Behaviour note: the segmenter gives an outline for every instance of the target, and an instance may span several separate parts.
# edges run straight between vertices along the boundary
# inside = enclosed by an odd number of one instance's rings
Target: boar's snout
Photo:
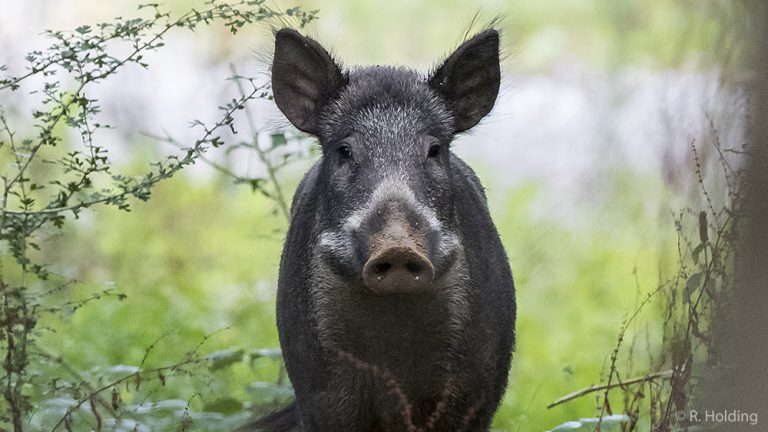
[[[421,253],[412,247],[395,245],[380,251],[371,257],[364,266],[363,277],[366,285],[373,291],[382,293],[393,292],[415,292],[432,284],[434,273],[433,264]]]
[[[421,234],[410,229],[407,223],[398,221],[388,224],[379,232],[374,234],[370,240],[370,255],[363,268],[363,280],[368,288],[377,293],[414,293],[430,286],[433,282],[435,270],[433,265],[424,246],[424,240]]]

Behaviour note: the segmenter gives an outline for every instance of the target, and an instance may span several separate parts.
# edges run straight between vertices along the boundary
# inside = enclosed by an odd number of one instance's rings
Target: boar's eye
[[[337,150],[339,157],[340,161],[342,161],[351,160],[353,155],[351,147],[348,145],[341,145]]]
[[[427,136],[423,139],[425,139],[427,146],[428,144],[427,156],[427,160],[431,159],[435,159],[439,157],[442,152],[442,147],[439,139],[435,137],[431,136]]]
[[[441,150],[441,145],[437,144],[434,144],[429,147],[427,156],[430,158],[434,158],[438,156],[440,154]]]

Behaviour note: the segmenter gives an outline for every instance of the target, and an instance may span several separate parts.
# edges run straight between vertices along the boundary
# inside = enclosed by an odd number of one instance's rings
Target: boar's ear
[[[454,118],[454,133],[462,132],[474,126],[493,108],[500,87],[499,42],[499,33],[491,28],[478,34],[458,47],[432,75],[428,81],[429,85],[440,94],[449,102]]]
[[[300,130],[312,134],[318,134],[318,112],[327,101],[342,88],[345,81],[340,69],[325,49],[317,42],[291,29],[283,28],[276,33],[275,50],[272,67],[272,86],[274,99],[278,107],[291,123]]]

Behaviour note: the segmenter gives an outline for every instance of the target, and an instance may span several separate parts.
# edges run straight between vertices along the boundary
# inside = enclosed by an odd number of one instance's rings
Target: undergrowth
[[[119,287],[107,287],[79,299],[66,295],[79,282],[53,272],[40,256],[52,234],[89,211],[109,206],[130,212],[133,202],[150,200],[154,187],[205,157],[206,151],[225,145],[250,147],[271,168],[268,178],[238,178],[275,201],[279,209],[287,216],[286,203],[274,175],[291,157],[272,163],[271,151],[286,144],[284,135],[273,135],[270,144],[259,146],[254,135],[238,143],[235,114],[254,100],[271,98],[270,89],[250,77],[231,76],[238,84],[239,94],[220,106],[218,119],[212,122],[191,121],[198,134],[194,142],[177,142],[178,153],[151,162],[142,176],[131,176],[118,171],[99,132],[114,125],[99,123],[100,107],[94,89],[132,64],[148,69],[147,54],[165,49],[165,39],[171,32],[190,31],[217,24],[234,34],[246,26],[257,24],[302,27],[317,17],[315,12],[296,8],[280,11],[259,0],[224,1],[208,0],[203,7],[174,16],[157,4],[140,5],[139,17],[77,27],[71,31],[46,31],[45,36],[52,41],[46,49],[28,53],[24,72],[0,68],[5,75],[0,78],[0,159],[7,168],[3,170],[0,201],[0,351],[2,355],[0,430],[26,431],[31,430],[207,430],[233,427],[250,414],[245,407],[205,405],[214,411],[197,412],[194,404],[209,397],[199,391],[181,400],[157,399],[158,389],[186,379],[199,379],[237,362],[252,362],[262,358],[280,358],[279,350],[237,349],[205,353],[206,342],[218,333],[213,331],[189,347],[185,355],[157,367],[148,367],[144,362],[161,339],[146,348],[144,359],[137,365],[95,366],[86,370],[72,366],[62,356],[37,343],[40,336],[57,330],[39,324],[51,316],[66,316],[94,302],[110,298],[122,301],[128,297]],[[19,112],[10,104],[20,92],[38,101],[29,112]],[[279,385],[274,392],[274,399],[286,396]]]

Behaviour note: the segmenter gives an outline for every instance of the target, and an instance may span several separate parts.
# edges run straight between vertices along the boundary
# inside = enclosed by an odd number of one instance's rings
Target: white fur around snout
[[[365,206],[355,211],[346,218],[340,231],[326,231],[321,234],[319,244],[322,251],[346,258],[351,258],[354,252],[350,236],[361,228],[364,222],[379,208],[380,204],[392,200],[399,200],[404,202],[408,208],[418,213],[421,218],[428,224],[430,229],[441,234],[441,240],[437,252],[449,251],[457,247],[459,243],[458,239],[455,235],[444,230],[442,225],[432,209],[418,202],[412,189],[404,182],[398,179],[389,178],[385,180],[374,190]]]
[[[438,231],[442,231],[441,224],[432,210],[417,201],[414,193],[406,183],[397,179],[388,178],[383,181],[373,192],[366,206],[352,213],[346,220],[344,225],[345,229],[356,230],[360,228],[362,224],[376,209],[380,203],[395,199],[399,199],[405,202],[408,206],[419,214],[429,225],[431,229]]]
[[[318,244],[320,252],[324,254],[336,256],[346,259],[350,259],[354,253],[351,242],[346,240],[347,236],[339,232],[329,230],[324,232],[320,236],[319,242]]]

